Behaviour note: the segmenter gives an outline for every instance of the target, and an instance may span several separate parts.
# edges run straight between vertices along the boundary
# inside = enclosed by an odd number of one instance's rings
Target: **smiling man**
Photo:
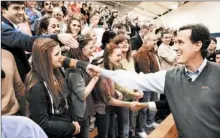
[[[40,37],[45,37],[54,39],[64,44],[73,48],[78,47],[78,42],[73,38],[72,34],[62,34],[54,35],[34,36],[30,36],[23,33],[19,31],[19,29],[17,25],[23,21],[24,16],[25,12],[24,10],[25,8],[24,1],[1,1],[1,9],[2,15],[1,20],[2,18],[1,25],[1,44],[2,48],[7,50],[11,52],[13,55],[15,59],[18,69],[21,78],[23,82],[27,73],[30,69],[30,66],[28,62],[27,58],[25,54],[25,51],[31,52],[32,48],[32,46],[35,40]]]
[[[86,67],[87,71],[91,74],[93,72],[98,73],[115,81],[115,82],[125,86],[131,89],[136,89],[144,91],[154,91],[158,93],[165,93],[179,133],[179,138],[219,138],[220,134],[220,104],[219,100],[220,94],[219,89],[220,91],[220,66],[215,63],[207,61],[206,56],[208,47],[210,43],[210,32],[204,25],[198,24],[194,24],[192,25],[187,25],[180,28],[176,39],[177,63],[184,64],[184,66],[180,66],[170,70],[165,70],[154,73],[144,74],[137,74],[133,72],[124,71],[124,70],[109,71],[96,66],[90,65]],[[155,104],[150,103],[149,108],[155,107]],[[145,107],[148,107],[147,102]]]

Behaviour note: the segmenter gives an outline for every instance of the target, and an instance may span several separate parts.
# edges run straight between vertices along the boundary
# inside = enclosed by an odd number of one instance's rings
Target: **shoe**
[[[145,133],[147,132],[137,132],[138,136],[141,138],[147,138],[149,136]]]
[[[149,128],[153,127],[154,128],[160,127],[159,126],[159,124],[155,122],[152,123],[148,125],[149,124],[144,125]]]

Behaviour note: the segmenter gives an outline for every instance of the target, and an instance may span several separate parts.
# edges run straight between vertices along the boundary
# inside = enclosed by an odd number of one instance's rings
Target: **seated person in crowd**
[[[220,49],[216,51],[216,55],[215,60],[216,63],[220,64]]]

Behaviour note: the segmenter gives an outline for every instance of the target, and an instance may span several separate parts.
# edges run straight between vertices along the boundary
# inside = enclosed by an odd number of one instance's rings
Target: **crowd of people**
[[[209,138],[217,138],[220,134],[219,130],[220,108],[218,102],[219,93],[220,59],[220,50],[216,50],[217,40],[211,36],[207,27],[201,24],[187,25],[175,30],[169,28],[159,27],[152,23],[141,23],[137,17],[132,19],[126,15],[121,16],[118,10],[110,10],[107,6],[96,9],[91,3],[83,2],[45,1],[38,2],[32,1],[1,1],[2,20],[1,25],[1,40],[2,66],[1,71],[2,93],[2,102],[1,109],[3,124],[2,129],[4,137],[21,137],[26,136],[47,138],[89,138],[89,134],[97,126],[98,138],[131,138],[135,136],[142,138],[147,138],[146,128],[155,128],[159,126],[156,120],[164,119],[172,112],[180,138],[196,138],[200,137]],[[17,132],[12,134],[12,129]]]

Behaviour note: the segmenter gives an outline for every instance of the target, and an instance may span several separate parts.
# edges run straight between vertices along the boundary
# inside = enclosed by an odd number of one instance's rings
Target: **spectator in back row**
[[[42,18],[38,29],[36,33],[38,35],[44,35],[55,34],[59,34],[60,32],[60,22],[55,18],[49,17],[46,17]]]
[[[135,36],[134,35],[131,39],[131,42],[132,50],[135,52],[142,46],[144,37],[148,32],[149,29],[147,25],[142,25],[140,28],[139,34],[138,32]]]
[[[216,63],[220,64],[220,50],[218,50],[216,51],[216,55],[215,59]]]
[[[216,38],[212,37],[211,36],[211,41],[209,46],[207,50],[208,50],[207,53],[208,51],[207,55],[207,59],[210,61],[215,62],[215,58],[216,54],[215,52],[216,52],[217,41]]]

